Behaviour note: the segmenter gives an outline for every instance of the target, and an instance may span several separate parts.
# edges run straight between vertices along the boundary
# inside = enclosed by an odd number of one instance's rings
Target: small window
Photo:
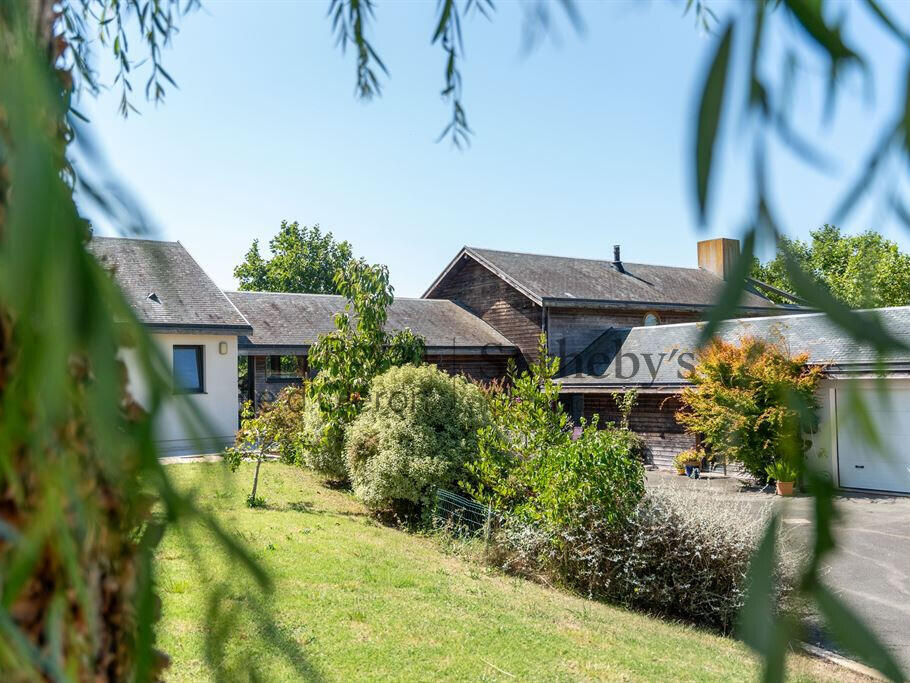
[[[649,312],[644,315],[643,322],[643,326],[655,326],[660,324],[660,319],[657,313],[653,312]]]
[[[304,363],[302,356],[299,360],[297,356],[268,356],[266,364],[266,381],[283,381],[299,379],[306,374],[305,361]]]
[[[203,346],[194,346],[174,345],[173,350],[173,372],[175,393],[204,393],[203,370]]]

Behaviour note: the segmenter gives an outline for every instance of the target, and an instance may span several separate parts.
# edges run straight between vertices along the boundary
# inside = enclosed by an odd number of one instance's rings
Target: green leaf
[[[764,658],[763,680],[769,683],[778,683],[784,679],[786,650],[789,640],[789,630],[787,622],[780,618],[777,613],[776,569],[776,542],[779,523],[776,513],[768,523],[761,542],[751,561],[747,578],[748,592],[746,601],[740,612],[737,631],[740,638]]]
[[[747,577],[748,592],[746,600],[740,612],[737,633],[744,643],[759,653],[765,654],[771,649],[772,633],[776,625],[775,604],[776,606],[774,580],[776,553],[776,541],[778,526],[778,519],[776,513],[768,523],[762,540],[751,561]]]
[[[859,616],[838,597],[822,584],[818,584],[813,591],[817,606],[833,636],[841,646],[846,648],[891,680],[899,682],[907,679],[896,660]]]
[[[862,64],[861,58],[843,42],[839,27],[829,27],[822,14],[822,3],[817,1],[803,0],[785,0],[785,4],[791,14],[803,28],[812,40],[828,53],[829,57],[835,66],[843,60],[853,60]]]
[[[699,219],[703,225],[706,221],[708,196],[711,169],[716,138],[722,111],[733,31],[733,24],[729,22],[724,30],[715,53],[703,88],[699,110],[696,149],[696,178],[699,209]]]

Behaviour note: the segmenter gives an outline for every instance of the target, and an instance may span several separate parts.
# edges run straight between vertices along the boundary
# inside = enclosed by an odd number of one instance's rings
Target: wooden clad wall
[[[624,310],[559,309],[548,307],[548,345],[551,355],[560,355],[569,358],[582,351],[610,328],[625,328],[643,325],[644,315],[650,311],[656,312],[660,318],[661,324],[695,322],[701,319],[700,314],[694,312],[663,310],[653,308],[637,310]]]
[[[669,394],[643,394],[638,395],[636,404],[630,416],[630,428],[642,437],[645,447],[645,462],[663,469],[674,469],[673,459],[676,454],[697,445],[694,435],[687,434],[674,417],[681,405],[678,395]],[[597,413],[600,417],[600,422],[619,422],[620,415],[615,402],[611,394],[585,394],[584,399],[584,416],[588,421]]]
[[[433,355],[427,354],[425,358],[425,363],[434,364],[441,370],[451,375],[463,375],[472,380],[484,382],[505,378],[507,362],[507,356],[451,355]]]
[[[536,358],[538,340],[542,330],[541,308],[513,287],[496,276],[476,261],[470,260],[454,268],[434,292],[434,297],[452,300],[484,320],[519,348],[523,356],[529,360]]]

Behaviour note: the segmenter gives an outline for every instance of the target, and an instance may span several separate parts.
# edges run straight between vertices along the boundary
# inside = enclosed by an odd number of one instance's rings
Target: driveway
[[[906,671],[910,671],[910,497],[850,493],[842,492],[835,501],[841,516],[837,526],[835,537],[839,545],[827,566],[826,583],[863,616],[865,620],[898,657]],[[799,537],[809,541],[811,534],[811,498],[802,496],[784,499],[766,492],[743,488],[734,478],[703,478],[695,481],[662,471],[646,473],[648,486],[679,486],[718,496],[760,504],[770,499],[781,506],[783,520]],[[823,646],[833,649],[831,643],[817,642]]]

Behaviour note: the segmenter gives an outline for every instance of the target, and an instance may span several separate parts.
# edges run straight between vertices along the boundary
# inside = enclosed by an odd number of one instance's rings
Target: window
[[[657,313],[653,312],[649,312],[644,315],[643,322],[643,326],[655,326],[660,324],[660,319]]]
[[[306,363],[304,357],[290,356],[268,356],[266,363],[266,381],[283,381],[299,379],[306,375]]]
[[[203,356],[203,346],[174,345],[173,350],[173,364],[174,388],[176,393],[204,393]]]

